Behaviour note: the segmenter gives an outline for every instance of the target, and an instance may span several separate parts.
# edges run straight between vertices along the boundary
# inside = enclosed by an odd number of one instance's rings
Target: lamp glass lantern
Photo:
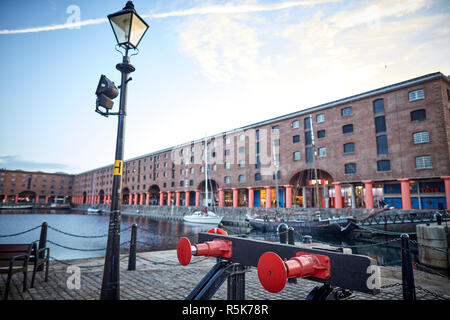
[[[127,49],[133,48],[136,49],[143,36],[149,27],[147,23],[137,14],[131,1],[128,1],[125,7],[121,10],[115,13],[108,15],[109,20],[117,41],[118,45]]]

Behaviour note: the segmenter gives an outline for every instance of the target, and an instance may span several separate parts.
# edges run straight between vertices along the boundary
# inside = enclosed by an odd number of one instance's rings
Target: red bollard
[[[185,266],[189,264],[191,259],[192,255],[197,256],[206,256],[217,257],[232,258],[232,242],[218,239],[199,244],[193,245],[192,246],[188,238],[183,237],[179,241],[177,248],[177,256],[179,261],[181,265]]]
[[[330,277],[330,260],[328,256],[298,252],[296,257],[284,261],[276,254],[272,252],[267,252],[259,258],[257,267],[258,277],[263,287],[268,291],[272,293],[280,292],[284,287],[288,278],[295,277],[297,278],[311,276],[316,278],[327,279]]]

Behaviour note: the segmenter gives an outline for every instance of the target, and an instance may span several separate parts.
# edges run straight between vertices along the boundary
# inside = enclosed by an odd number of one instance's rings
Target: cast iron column
[[[123,58],[123,62],[116,65],[116,69],[121,71],[120,102],[119,110],[115,160],[113,178],[112,197],[110,219],[108,233],[107,247],[106,252],[100,300],[120,300],[120,294],[120,230],[121,216],[120,212],[121,208],[122,175],[123,167],[124,131],[126,112],[127,84],[129,80],[129,74],[136,69],[129,63],[128,50],[126,50],[126,54]]]

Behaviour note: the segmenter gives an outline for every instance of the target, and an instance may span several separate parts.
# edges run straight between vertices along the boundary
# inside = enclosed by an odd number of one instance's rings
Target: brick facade
[[[0,203],[11,202],[19,203],[21,202],[44,203],[52,203],[56,202],[60,203],[71,202],[74,176],[69,174],[57,173],[36,172],[17,170],[6,170],[2,169],[0,172]]]
[[[279,204],[283,206],[314,206],[314,188],[309,183],[314,177],[313,162],[307,162],[307,149],[313,146],[308,142],[310,129],[305,127],[305,120],[311,116],[316,150],[321,150],[315,161],[319,179],[328,185],[320,185],[321,206],[341,206],[336,197],[336,183],[342,188],[343,206],[362,207],[376,206],[381,198],[393,207],[409,206],[401,200],[410,192],[412,208],[438,207],[448,207],[450,194],[446,177],[450,176],[450,80],[441,73],[434,73],[272,119],[208,137],[210,177],[214,182],[214,196],[217,204],[245,206],[274,206],[277,196],[274,190],[277,184],[280,191]],[[199,204],[198,190],[203,198],[204,169],[203,154],[204,138],[124,161],[123,202],[137,204],[167,204],[169,198],[173,204],[184,205],[185,194],[189,192],[190,205]],[[78,203],[109,202],[112,185],[112,165],[75,175],[74,184],[74,201]],[[279,180],[275,179],[275,168],[273,164],[273,149],[279,156]],[[414,144],[413,136],[416,132],[425,140]],[[374,101],[380,107],[375,114]],[[373,188],[370,195],[364,190]],[[410,101],[410,92],[416,100]],[[399,179],[408,179],[402,185]]]

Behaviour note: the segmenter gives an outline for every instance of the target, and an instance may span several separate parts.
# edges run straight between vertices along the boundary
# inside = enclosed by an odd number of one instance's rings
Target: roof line
[[[255,127],[287,119],[293,117],[302,115],[322,110],[341,104],[348,103],[361,99],[395,90],[409,86],[438,78],[441,78],[450,83],[450,79],[440,72],[435,72],[397,83],[379,88],[330,102],[304,109],[280,116],[258,122],[248,125],[233,129],[209,136],[207,139],[210,139],[245,130]],[[170,151],[174,149],[204,141],[204,138],[199,139],[177,145],[128,159],[123,161],[126,162],[136,160],[152,155]],[[83,174],[113,166],[112,164],[80,173]]]

